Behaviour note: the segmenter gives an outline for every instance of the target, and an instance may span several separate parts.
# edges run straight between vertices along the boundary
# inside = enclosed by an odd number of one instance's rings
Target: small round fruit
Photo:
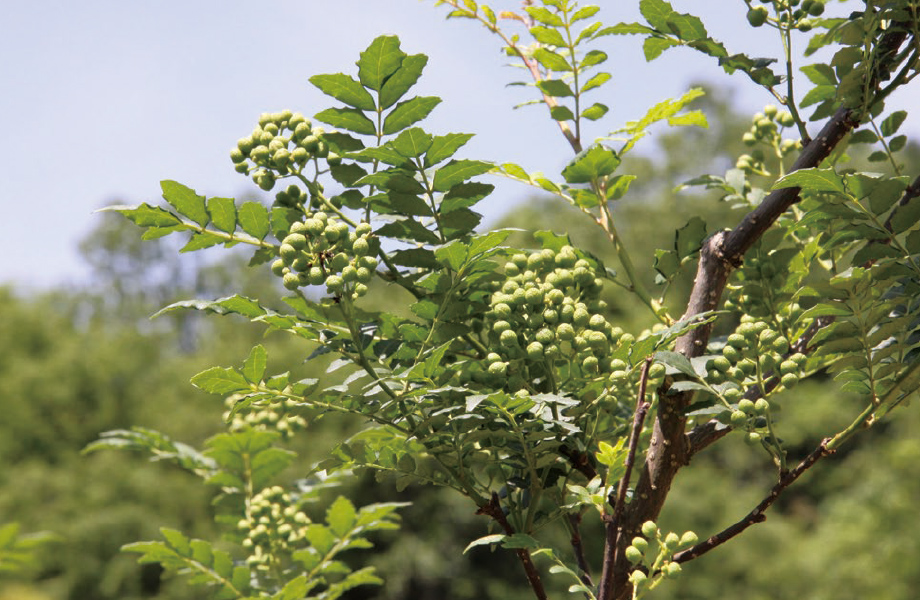
[[[625,555],[628,560],[633,564],[637,564],[642,561],[643,557],[643,553],[636,547],[631,545],[627,547],[625,551]]]
[[[292,291],[297,289],[300,285],[300,279],[298,274],[289,272],[283,278],[283,284],[285,288]]]
[[[760,27],[765,24],[768,16],[768,11],[766,7],[762,5],[752,7],[747,13],[747,20],[752,27]]]
[[[658,527],[654,521],[645,521],[641,527],[641,531],[643,536],[648,539],[658,536]]]

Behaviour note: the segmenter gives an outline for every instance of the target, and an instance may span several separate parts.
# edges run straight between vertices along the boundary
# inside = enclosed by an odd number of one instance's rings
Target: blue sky
[[[433,0],[166,1],[83,0],[75,2],[55,1],[10,3],[0,24],[0,97],[1,163],[0,282],[32,290],[85,281],[86,271],[77,253],[77,243],[101,218],[93,212],[104,204],[158,202],[160,179],[175,179],[207,195],[236,196],[255,188],[246,178],[234,172],[228,154],[237,139],[251,131],[260,113],[288,108],[309,116],[332,104],[306,81],[313,73],[353,72],[358,53],[379,33],[398,34],[407,53],[427,53],[431,60],[415,93],[441,96],[444,101],[424,125],[434,133],[458,131],[478,134],[462,152],[465,157],[522,163],[528,170],[557,174],[569,157],[564,140],[539,106],[513,111],[511,106],[531,98],[526,88],[504,86],[518,74],[508,66],[497,39],[473,22],[444,19],[445,7],[435,8]],[[771,99],[738,75],[728,78],[712,62],[686,49],[671,50],[653,64],[643,62],[640,38],[608,36],[600,46],[612,57],[607,66],[615,78],[596,98],[612,110],[589,136],[601,135],[642,114],[651,103],[682,94],[692,81],[737,83],[739,108],[754,112]],[[714,36],[724,41],[731,51],[763,55],[777,51],[769,32],[743,27],[744,2],[674,0],[675,9],[700,14]],[[480,209],[491,221],[528,196],[530,190],[510,182],[496,181],[498,190]],[[638,20],[637,2],[607,1],[598,17],[609,23]],[[495,0],[494,8],[516,8],[518,1]]]

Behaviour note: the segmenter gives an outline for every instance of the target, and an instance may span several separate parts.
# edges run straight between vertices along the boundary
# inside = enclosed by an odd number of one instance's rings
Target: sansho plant
[[[180,302],[163,310],[194,309],[239,316],[303,339],[306,349],[338,357],[327,370],[352,367],[345,381],[295,380],[269,365],[265,349],[257,345],[239,367],[213,367],[193,377],[194,386],[226,398],[228,431],[210,439],[201,452],[147,429],[109,432],[89,448],[141,447],[200,476],[219,490],[218,518],[228,525],[222,547],[164,528],[162,540],[129,544],[126,549],[213,589],[214,598],[335,598],[354,586],[381,582],[370,568],[351,570],[338,556],[369,545],[368,534],[397,526],[398,503],[356,507],[344,496],[331,503],[322,520],[311,520],[303,509],[331,479],[363,468],[378,471],[398,487],[427,483],[454,489],[495,528],[469,546],[497,545],[517,553],[534,596],[545,599],[544,577],[569,578],[570,593],[603,600],[641,597],[691,561],[759,522],[776,499],[807,470],[910,398],[920,384],[917,350],[920,295],[920,182],[899,159],[906,111],[888,106],[889,96],[918,75],[920,4],[913,1],[872,2],[830,17],[822,0],[746,2],[749,25],[774,29],[785,52],[778,60],[735,54],[709,35],[703,22],[661,0],[640,0],[643,22],[607,26],[594,19],[600,8],[567,0],[532,0],[502,12],[470,0],[436,0],[455,18],[474,20],[500,38],[575,154],[557,179],[531,173],[524,167],[455,157],[471,134],[431,134],[417,125],[440,103],[437,97],[408,95],[427,63],[427,56],[405,54],[396,36],[377,37],[358,58],[356,74],[314,75],[309,81],[340,104],[307,117],[289,110],[265,114],[230,154],[237,170],[274,195],[273,205],[203,197],[173,180],[162,183],[165,206],[112,207],[145,230],[144,238],[190,233],[183,251],[244,244],[254,247],[251,266],[272,269],[289,292],[284,313],[242,296]],[[665,52],[700,52],[773,95],[775,102],[756,115],[742,141],[750,148],[726,174],[701,176],[686,184],[719,190],[727,201],[748,211],[734,228],[709,234],[699,216],[662,241],[663,250],[642,259],[657,271],[658,288],[649,289],[617,231],[617,204],[636,178],[618,168],[653,124],[706,127],[704,114],[687,106],[703,92],[694,88],[598,140],[584,140],[583,124],[605,117],[608,56],[602,48],[611,35],[637,35],[648,61]],[[693,456],[729,434],[764,449],[776,471],[775,484],[759,504],[724,531],[668,532],[655,525],[675,476]],[[510,230],[475,232],[480,216],[471,209],[494,189],[476,178],[487,175],[512,178],[573,205],[606,234],[618,258],[616,271],[575,246],[565,234],[537,231],[535,251],[505,247]],[[841,392],[860,396],[864,407],[843,431],[830,431],[810,454],[792,457],[783,445],[774,414],[780,392],[815,374],[832,375]],[[297,459],[282,443],[329,413],[355,414],[368,424],[317,465],[297,465],[304,477],[297,487],[285,490],[272,480]],[[611,322],[601,291],[607,285],[636,296],[660,324],[650,330],[631,332]],[[376,285],[399,286],[413,298],[402,316],[375,309],[367,291]],[[578,528],[585,518],[604,523],[603,556],[588,556]],[[665,298],[675,276],[696,263],[696,275],[689,299]],[[851,168],[845,149],[869,145],[876,173]],[[807,42],[806,61],[818,50],[830,60],[797,65],[792,40]],[[545,533],[562,528],[571,546],[551,547]],[[738,324],[728,336],[712,337],[716,322]]]

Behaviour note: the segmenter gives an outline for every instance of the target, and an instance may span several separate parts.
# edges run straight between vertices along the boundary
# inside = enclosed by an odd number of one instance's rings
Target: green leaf
[[[376,107],[374,100],[370,93],[362,86],[360,82],[349,76],[341,73],[334,74],[320,74],[309,78],[310,82],[324,93],[350,106],[363,111],[375,111]]]
[[[671,279],[671,277],[679,271],[680,267],[680,261],[676,253],[670,250],[656,249],[653,266],[664,279],[663,281],[656,281],[656,283],[663,283]]]
[[[437,260],[443,265],[455,272],[459,272],[463,266],[469,254],[469,250],[466,244],[458,240],[454,240],[436,249],[434,253]]]
[[[597,144],[578,154],[565,168],[562,173],[567,183],[588,183],[596,179],[613,173],[621,162],[614,151],[602,145]]]
[[[587,119],[592,120],[597,120],[603,117],[609,110],[606,105],[599,103],[595,103],[582,111],[582,116]]]
[[[538,22],[551,27],[562,27],[564,24],[561,18],[549,10],[542,7],[526,6],[525,10],[531,18]]]
[[[637,23],[619,23],[619,24],[602,29],[597,33],[595,37],[610,35],[631,35],[635,34],[650,35],[655,33],[654,30],[644,25]]]
[[[209,223],[210,217],[206,209],[204,197],[198,195],[190,188],[174,181],[169,180],[165,180],[160,183],[164,199],[178,211],[182,215],[187,217],[201,226],[205,226]]]
[[[681,373],[696,379],[698,376],[688,358],[682,354],[670,351],[659,351],[654,354],[654,360],[663,364],[671,367]]]
[[[824,169],[816,168],[808,168],[795,171],[781,178],[770,189],[778,189],[794,187],[799,187],[806,191],[817,192],[830,192],[845,193],[845,188],[842,177],[835,172],[833,168]]]
[[[533,26],[529,31],[535,40],[543,44],[560,47],[564,47],[567,45],[563,37],[556,29],[543,26]]]
[[[357,513],[355,507],[348,499],[343,496],[339,496],[328,509],[326,515],[326,522],[333,533],[340,537],[346,536],[355,524],[357,517]]]
[[[453,160],[436,171],[434,178],[433,187],[434,191],[445,192],[457,185],[473,177],[489,172],[493,168],[492,164],[481,161],[471,160]]]
[[[194,233],[189,240],[179,251],[183,253],[207,248],[228,241],[218,236],[206,233]]]
[[[451,157],[457,150],[468,142],[473,136],[473,134],[457,133],[450,133],[440,136],[436,136],[432,139],[431,144],[427,151],[425,159],[425,166],[430,167]]]
[[[450,191],[443,196],[439,209],[440,213],[446,214],[469,207],[474,205],[490,194],[494,189],[494,185],[477,182],[466,182],[457,184],[451,187]]]
[[[316,119],[323,122],[336,127],[357,133],[367,135],[376,135],[376,126],[364,113],[357,109],[351,108],[328,108],[314,115]]]
[[[566,106],[562,105],[558,105],[550,108],[550,114],[553,119],[557,121],[565,121],[574,120],[575,117],[571,110]]]
[[[599,87],[611,79],[611,74],[606,72],[599,72],[594,75],[582,86],[581,91],[583,93],[595,88]]]
[[[215,198],[207,199],[207,209],[210,215],[211,220],[216,228],[229,233],[234,232],[236,227],[236,208],[234,199],[230,198]]]
[[[360,55],[357,65],[359,69],[359,79],[362,85],[376,91],[380,91],[387,78],[399,68],[406,56],[400,49],[400,43],[397,36],[389,35],[384,35],[376,38]]]
[[[243,364],[242,373],[246,380],[253,384],[257,384],[261,382],[265,372],[267,361],[267,353],[265,349],[262,345],[256,345],[251,351],[249,355]]]
[[[249,383],[244,376],[232,368],[213,367],[195,375],[190,381],[193,385],[209,393],[225,395],[242,391],[252,391]]]
[[[405,56],[400,66],[392,75],[387,78],[380,91],[380,109],[387,109],[401,99],[409,89],[416,84],[427,64],[428,56],[421,54]]]
[[[388,135],[398,132],[423,119],[441,102],[440,98],[432,96],[421,96],[399,103],[393,109],[385,118],[383,126],[383,134]]]
[[[270,229],[269,213],[265,206],[257,202],[245,202],[238,208],[238,219],[240,227],[248,234],[259,240],[264,239]]]
[[[181,225],[183,221],[170,212],[162,208],[153,206],[144,203],[137,206],[114,205],[100,209],[100,212],[117,212],[123,215],[140,227],[159,227],[170,228],[177,225]]]
[[[667,2],[663,0],[641,0],[639,3],[639,8],[642,15],[651,26],[658,30],[663,32],[668,31],[668,20],[674,12],[672,6]]]
[[[907,116],[907,112],[902,110],[892,113],[882,121],[880,129],[884,137],[888,137],[896,133]]]
[[[414,127],[401,132],[395,139],[390,142],[390,146],[406,158],[416,158],[427,152],[432,143],[432,136],[420,128]]]
[[[644,55],[647,61],[651,61],[657,58],[666,50],[674,46],[679,45],[677,42],[668,38],[650,37],[644,40],[643,47]]]
[[[483,545],[489,545],[502,542],[507,536],[503,534],[493,534],[491,535],[485,536],[473,541],[467,545],[463,552],[464,555],[470,550],[475,547]]]
[[[551,71],[562,72],[568,72],[572,71],[572,67],[564,57],[557,53],[545,48],[537,48],[533,53],[533,58],[537,60],[542,66]]]
[[[537,82],[538,88],[544,93],[549,96],[556,97],[567,97],[574,96],[574,93],[570,86],[565,81],[557,79],[550,79]]]
[[[586,53],[579,65],[580,68],[583,69],[600,64],[607,60],[608,56],[605,52],[598,50],[592,50]]]
[[[920,199],[914,197],[905,205],[900,206],[896,209],[891,218],[891,222],[892,232],[896,235],[904,232],[916,225],[920,217]]]
[[[574,22],[592,17],[600,10],[600,6],[589,5],[578,9],[570,18],[570,22],[574,23]]]
[[[694,216],[682,227],[677,230],[675,234],[675,250],[679,258],[682,260],[693,255],[698,252],[706,235],[706,224],[704,220],[698,216]]]

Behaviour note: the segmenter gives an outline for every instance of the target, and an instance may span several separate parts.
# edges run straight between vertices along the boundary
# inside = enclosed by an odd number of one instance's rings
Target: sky
[[[457,157],[516,163],[556,177],[572,153],[542,107],[511,108],[533,97],[531,89],[505,86],[520,76],[500,50],[500,41],[472,20],[445,20],[446,7],[434,7],[434,0],[212,0],[143,2],[118,0],[45,1],[8,4],[0,25],[0,164],[4,170],[0,182],[0,285],[10,283],[26,291],[86,283],[89,274],[76,249],[79,242],[101,220],[95,210],[110,203],[131,204],[160,202],[159,180],[175,179],[208,196],[237,196],[257,190],[248,179],[234,172],[228,153],[239,138],[251,132],[261,112],[290,108],[309,116],[336,103],[309,85],[308,77],[316,73],[354,72],[357,56],[378,34],[398,34],[406,53],[427,53],[430,61],[415,94],[440,96],[445,100],[422,125],[432,133],[465,132],[477,134]],[[639,37],[609,36],[598,46],[608,53],[613,80],[592,100],[606,103],[612,110],[587,137],[601,136],[642,114],[654,102],[683,94],[691,83],[705,81],[736,86],[738,109],[753,113],[772,99],[739,74],[728,77],[711,60],[687,49],[672,49],[651,64],[643,61]],[[766,31],[746,28],[744,2],[673,0],[674,9],[701,15],[713,36],[725,42],[731,52],[768,55],[778,53],[778,42]],[[496,191],[479,209],[488,225],[531,194],[530,188],[495,179]],[[639,20],[637,1],[602,0],[598,17],[608,23]],[[494,0],[494,9],[514,9],[518,1]]]

